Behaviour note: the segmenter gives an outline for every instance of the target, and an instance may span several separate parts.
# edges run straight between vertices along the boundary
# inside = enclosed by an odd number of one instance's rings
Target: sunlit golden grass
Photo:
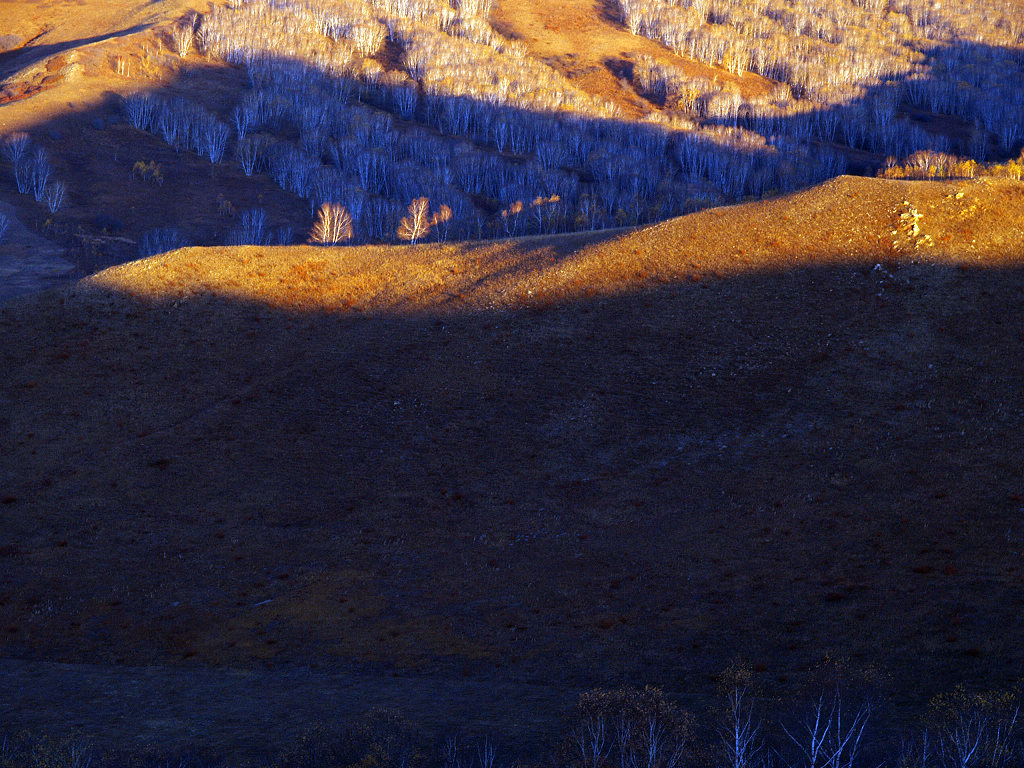
[[[639,287],[802,267],[887,262],[1003,265],[1020,259],[1019,230],[1024,186],[1009,180],[956,181],[938,184],[844,177],[809,191],[779,199],[710,210],[636,231],[622,230],[557,237],[535,237],[481,244],[432,243],[410,246],[191,248],[115,267],[89,279],[83,285],[149,299],[178,301],[206,295],[295,309],[381,313],[457,312],[514,308],[634,292]],[[920,236],[912,237],[900,227],[907,205],[920,212]]]

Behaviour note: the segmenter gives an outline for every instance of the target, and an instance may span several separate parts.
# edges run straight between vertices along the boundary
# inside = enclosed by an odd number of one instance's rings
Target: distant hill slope
[[[741,77],[690,59],[681,59],[660,43],[630,33],[619,21],[617,8],[606,0],[569,0],[555,4],[537,0],[507,0],[498,3],[492,15],[492,22],[499,31],[526,44],[532,55],[553,65],[575,84],[594,95],[610,99],[633,118],[654,108],[629,85],[629,73],[638,56],[647,56],[681,68],[689,74],[735,85],[749,98],[770,89],[771,82],[751,73]]]
[[[468,244],[433,244],[416,247],[294,248],[212,248],[188,249],[115,267],[92,278],[85,285],[141,297],[166,298],[205,294],[287,307],[294,306],[333,310],[354,308],[374,312],[421,312],[441,308],[457,312],[503,309],[622,293],[645,285],[673,283],[710,276],[737,276],[754,271],[778,271],[858,264],[1015,264],[1021,256],[1024,186],[1017,182],[994,179],[937,183],[841,177],[810,190],[772,200],[708,210],[646,228]]]
[[[918,703],[955,683],[1003,685],[1021,670],[1024,624],[1020,611],[1024,429],[1022,185],[1008,182],[913,183],[842,178],[795,196],[692,215],[641,230],[482,244],[408,247],[189,249],[109,269],[69,289],[11,302],[0,313],[0,564],[0,656],[108,665],[352,665],[505,686],[533,683],[505,720],[486,724],[534,745],[580,688],[625,682],[661,684],[682,697],[706,696],[717,673],[735,658],[748,660],[780,695],[802,685],[827,653],[867,670],[898,703]],[[297,716],[333,718],[299,685],[286,717],[257,730],[198,700],[188,713],[190,742],[224,751],[292,738]],[[105,719],[83,690],[71,686],[60,700],[7,691],[10,729],[52,723],[57,706],[88,720],[94,737],[121,744],[152,731],[152,717]],[[424,717],[443,734],[455,711],[441,698]]]

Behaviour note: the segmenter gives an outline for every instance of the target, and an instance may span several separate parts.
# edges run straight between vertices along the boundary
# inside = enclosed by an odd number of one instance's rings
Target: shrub
[[[142,179],[162,186],[164,179],[162,172],[162,166],[154,161],[145,162],[140,160],[135,162],[133,166],[132,173]]]

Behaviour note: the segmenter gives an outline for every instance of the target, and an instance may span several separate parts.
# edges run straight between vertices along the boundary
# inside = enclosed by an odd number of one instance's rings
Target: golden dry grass
[[[678,57],[665,46],[644,37],[633,35],[620,24],[615,3],[607,0],[569,0],[557,4],[539,0],[498,2],[491,20],[497,30],[524,43],[532,55],[554,67],[576,85],[592,95],[608,99],[619,106],[625,117],[636,118],[652,110],[652,105],[636,93],[623,79],[637,56],[643,55],[680,67],[684,73],[724,84],[734,84],[745,98],[751,98],[771,90],[772,83],[752,73],[736,76],[721,68]]]
[[[0,653],[22,658],[110,664],[327,665],[370,663],[443,677],[544,682],[541,711],[554,714],[566,690],[619,681],[658,682],[679,693],[702,694],[731,658],[750,659],[778,691],[790,690],[829,651],[879,670],[889,692],[914,702],[956,682],[1002,684],[1019,672],[1024,629],[1016,605],[1020,579],[1021,415],[1022,184],[1002,181],[937,184],[844,178],[791,197],[702,213],[638,231],[474,245],[425,245],[403,248],[189,249],[106,270],[71,289],[9,304],[0,316],[0,484],[5,582],[0,591]]]
[[[930,184],[843,176],[811,190],[773,200],[713,209],[645,228],[473,244],[428,244],[415,247],[278,248],[262,247],[188,249],[115,267],[91,278],[84,285],[152,300],[182,299],[205,294],[285,308],[396,314],[506,310],[635,292],[638,288],[708,277],[738,277],[744,273],[880,263],[983,264],[989,267],[1013,265],[1020,256],[1018,220],[1022,186],[1017,182],[995,179]],[[919,233],[911,234],[906,214],[912,210],[920,213]]]

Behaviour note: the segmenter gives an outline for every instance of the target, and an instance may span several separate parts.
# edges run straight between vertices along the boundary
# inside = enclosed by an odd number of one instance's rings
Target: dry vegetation
[[[659,39],[681,55],[720,65],[734,72],[752,70],[787,87],[758,103],[746,102],[735,93],[720,92],[706,112],[767,135],[780,133],[901,156],[920,150],[954,150],[982,161],[989,152],[1007,153],[1019,147],[1024,100],[1016,84],[1024,74],[1024,24],[1018,4],[1004,0],[982,0],[945,6],[925,1],[884,2],[845,0],[793,3],[768,0],[619,0],[623,20],[633,32]],[[906,113],[913,108],[958,119],[976,127],[954,143],[940,130],[928,130]],[[659,91],[677,93],[671,69],[650,79]]]
[[[771,696],[786,697],[830,649],[880,673],[880,686],[908,710],[956,682],[1001,687],[1020,673],[1023,630],[1016,600],[1020,577],[1020,340],[1022,189],[1016,181],[988,179],[944,184],[844,178],[795,197],[708,211],[633,232],[590,233],[480,244],[433,243],[411,247],[187,249],[105,271],[71,290],[5,308],[0,368],[5,585],[0,608],[5,653],[23,658],[128,665],[398,668],[427,685],[480,681],[512,700],[497,728],[550,729],[568,689],[652,679],[692,698],[711,694],[712,677],[739,655],[761,670]],[[231,714],[196,704],[186,719],[217,749],[232,748]],[[428,718],[451,723],[452,709],[439,700]],[[23,707],[13,722],[30,726],[43,711]],[[115,727],[129,736],[145,724],[128,715]],[[272,724],[249,739],[273,738]]]
[[[195,696],[181,732],[228,751],[245,739],[281,742],[307,704],[296,678],[328,700],[308,666],[358,671],[373,682],[396,669],[435,725],[455,718],[433,689],[472,685],[474,701],[490,696],[488,722],[536,747],[565,708],[566,690],[654,680],[681,697],[708,697],[733,658],[748,658],[764,684],[755,701],[788,701],[832,650],[877,673],[878,700],[893,696],[897,722],[955,682],[1003,687],[1022,669],[1021,566],[1021,302],[1024,29],[1016,6],[991,2],[712,0],[506,0],[251,0],[82,3],[80,8],[25,0],[0,38],[0,300],[71,269],[62,252],[86,272],[147,255],[36,299],[6,303],[0,318],[0,658],[54,661],[120,670],[177,664],[186,689],[202,667],[295,669],[274,692],[283,717],[245,723]],[[580,768],[751,765],[756,754],[793,766],[825,768],[808,741],[718,739],[752,721],[735,687],[697,750],[672,704],[658,740],[622,730],[636,701],[603,693],[582,706],[559,764]],[[892,767],[941,768],[983,726],[991,766],[1012,766],[1005,715],[972,700],[962,719],[930,719],[931,754],[915,725],[904,748],[874,743]],[[114,738],[158,730],[166,720],[143,709],[110,720],[87,685],[31,707],[32,682],[15,685],[0,728],[82,718]],[[46,759],[0,741],[0,768]],[[792,729],[812,722],[791,708],[775,724]],[[840,750],[829,768],[868,760]],[[608,736],[603,755],[592,737],[600,719]],[[63,754],[53,764],[84,768],[83,757]],[[835,739],[834,708],[817,711]],[[835,177],[847,168],[888,179]],[[377,752],[360,765],[393,766]],[[850,726],[865,723],[853,699]]]
[[[394,242],[411,201],[424,197],[452,215],[430,235],[440,240],[591,230],[648,223],[712,205],[802,188],[851,168],[908,177],[1019,172],[1022,137],[1021,28],[1013,6],[981,3],[942,9],[912,2],[799,4],[622,1],[619,30],[601,7],[576,0],[552,13],[551,39],[584,44],[558,27],[582,18],[596,49],[609,51],[608,67],[620,78],[595,79],[542,43],[543,32],[515,25],[507,9],[437,0],[249,0],[184,11],[121,44],[47,60],[39,85],[116,75],[124,120],[136,131],[119,130],[111,162],[93,164],[109,186],[123,151],[134,153],[133,162],[179,171],[175,187],[146,191],[153,199],[174,200],[160,217],[114,216],[144,256],[164,242],[282,244],[305,241],[323,205],[342,206],[353,221],[350,242]],[[37,227],[84,250],[117,244],[89,239],[108,235],[102,215],[86,213],[98,198],[60,176],[80,159],[15,113],[18,126],[29,132],[32,151],[1,163],[0,172],[55,215],[38,214]],[[201,157],[208,162],[218,205],[181,203],[183,189],[203,174]],[[618,54],[627,29],[665,43],[676,55],[645,41],[634,53]],[[30,66],[9,78],[8,91],[37,78]],[[111,121],[108,102],[91,124]],[[139,176],[162,188],[163,176]],[[538,15],[533,6],[521,10],[524,19]],[[89,266],[105,261],[86,253]]]

